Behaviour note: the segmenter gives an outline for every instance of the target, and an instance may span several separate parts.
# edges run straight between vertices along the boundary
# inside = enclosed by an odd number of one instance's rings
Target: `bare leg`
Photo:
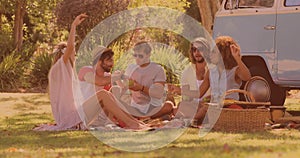
[[[194,119],[198,121],[198,122],[202,122],[205,116],[208,109],[208,107],[200,103],[199,102],[198,110],[197,108],[197,113],[195,115]]]
[[[175,118],[193,119],[194,119],[195,116],[198,108],[198,103],[187,101],[183,101],[178,104],[177,108],[174,109],[173,113],[175,114]]]
[[[103,108],[114,116],[118,119],[124,122],[125,122],[128,127],[128,128],[137,129],[141,129],[147,127],[145,124],[139,121],[130,115],[125,112],[118,106],[116,101],[114,97],[110,92],[103,90],[96,92],[96,96],[97,95],[99,101],[102,103]]]
[[[169,115],[173,114],[173,109],[175,108],[173,103],[170,101],[166,101],[163,106],[159,111],[157,110],[159,112],[154,112],[156,113],[152,115],[151,118],[152,119],[158,118],[163,116],[165,115]],[[153,110],[155,110],[154,108]]]

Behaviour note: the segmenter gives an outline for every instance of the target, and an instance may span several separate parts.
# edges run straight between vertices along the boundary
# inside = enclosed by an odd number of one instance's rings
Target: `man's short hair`
[[[93,65],[96,65],[99,60],[103,62],[105,59],[109,59],[110,58],[114,55],[114,51],[113,53],[112,49],[106,48],[102,49],[99,49],[99,53],[98,51],[95,56],[93,61]]]
[[[151,53],[152,49],[148,42],[146,41],[141,41],[137,43],[134,45],[133,51],[141,52],[141,51],[147,54]]]

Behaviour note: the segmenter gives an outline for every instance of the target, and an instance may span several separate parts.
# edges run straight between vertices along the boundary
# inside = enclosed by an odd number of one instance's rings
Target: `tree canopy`
[[[115,1],[109,0],[63,0],[62,2],[57,5],[56,11],[57,23],[59,27],[69,30],[71,24],[75,17],[81,13],[86,13],[89,17],[87,20],[80,25],[77,31],[77,33],[80,39],[83,39],[88,32],[104,19],[113,14],[121,11],[126,10],[129,4],[129,0],[113,0]]]
[[[4,88],[10,88],[13,86],[5,86],[8,85],[18,84],[13,88],[24,87],[28,87],[36,85],[41,85],[36,83],[28,84],[32,81],[40,82],[28,77],[29,75],[42,80],[44,84],[47,80],[47,74],[51,64],[50,56],[46,55],[52,50],[54,45],[67,39],[70,26],[75,17],[81,13],[87,13],[90,17],[81,24],[77,30],[77,39],[80,44],[85,37],[95,26],[108,17],[121,11],[144,6],[156,6],[174,9],[187,14],[195,18],[199,21],[207,18],[206,14],[200,16],[199,11],[201,14],[207,12],[201,7],[204,5],[197,5],[201,1],[211,6],[209,11],[213,15],[215,11],[212,6],[218,4],[210,1],[196,0],[29,0],[0,0],[0,72],[4,72],[0,74],[0,91]],[[123,34],[110,44],[110,47],[114,49],[117,58],[135,42],[134,39],[139,39],[148,38],[153,41],[166,44],[172,46],[177,49],[182,53],[186,55],[188,46],[188,41],[172,32],[158,28],[147,28],[139,29],[139,28]],[[189,27],[183,26],[178,26],[178,30],[190,29]],[[8,83],[7,78],[15,79]],[[112,31],[116,26],[111,26]],[[214,0],[214,2],[219,2],[219,0]],[[177,20],[172,17],[171,19]],[[41,56],[38,54],[44,54]]]

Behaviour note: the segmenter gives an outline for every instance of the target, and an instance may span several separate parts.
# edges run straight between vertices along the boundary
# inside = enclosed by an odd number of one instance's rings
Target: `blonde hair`
[[[53,65],[60,59],[63,54],[63,48],[64,50],[67,46],[67,42],[61,42],[56,45],[54,50],[52,54],[54,55],[54,58],[52,64]]]

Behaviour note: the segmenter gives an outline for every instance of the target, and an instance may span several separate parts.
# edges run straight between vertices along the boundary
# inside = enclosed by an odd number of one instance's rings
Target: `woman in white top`
[[[232,89],[239,89],[242,83],[242,81],[248,81],[251,77],[250,71],[249,70],[243,62],[241,58],[240,52],[240,48],[236,41],[231,37],[227,36],[219,36],[216,40],[216,45],[221,55],[222,56],[218,56],[217,51],[213,51],[209,54],[210,60],[214,65],[215,63],[219,74],[223,74],[226,73],[226,86],[225,91]],[[210,86],[210,79],[213,75],[215,75],[210,72],[210,74],[206,76],[203,83],[200,87],[200,97],[204,95],[204,94]],[[233,93],[233,94],[225,96],[226,99],[232,99],[239,100],[239,96],[237,93]],[[224,63],[224,67],[225,71],[222,69],[223,65]],[[222,61],[219,59],[222,57]],[[223,75],[218,75],[221,76],[225,76]],[[214,93],[218,93],[216,92],[211,92]]]
[[[219,55],[217,50],[213,50],[208,53],[210,54],[204,54],[208,56],[208,62],[210,67],[209,71],[206,75],[203,82],[199,88],[200,94],[199,99],[207,92],[210,86],[211,90],[211,102],[220,103],[226,91],[232,89],[239,89],[243,81],[248,81],[251,77],[250,72],[246,66],[241,60],[240,49],[239,45],[234,41],[234,39],[228,36],[221,36],[216,39],[216,45],[221,55]],[[204,118],[207,111],[208,110],[206,106],[204,106],[198,110],[195,116],[196,119],[201,120]],[[239,100],[238,94],[232,94],[225,97],[227,99],[232,99]]]

